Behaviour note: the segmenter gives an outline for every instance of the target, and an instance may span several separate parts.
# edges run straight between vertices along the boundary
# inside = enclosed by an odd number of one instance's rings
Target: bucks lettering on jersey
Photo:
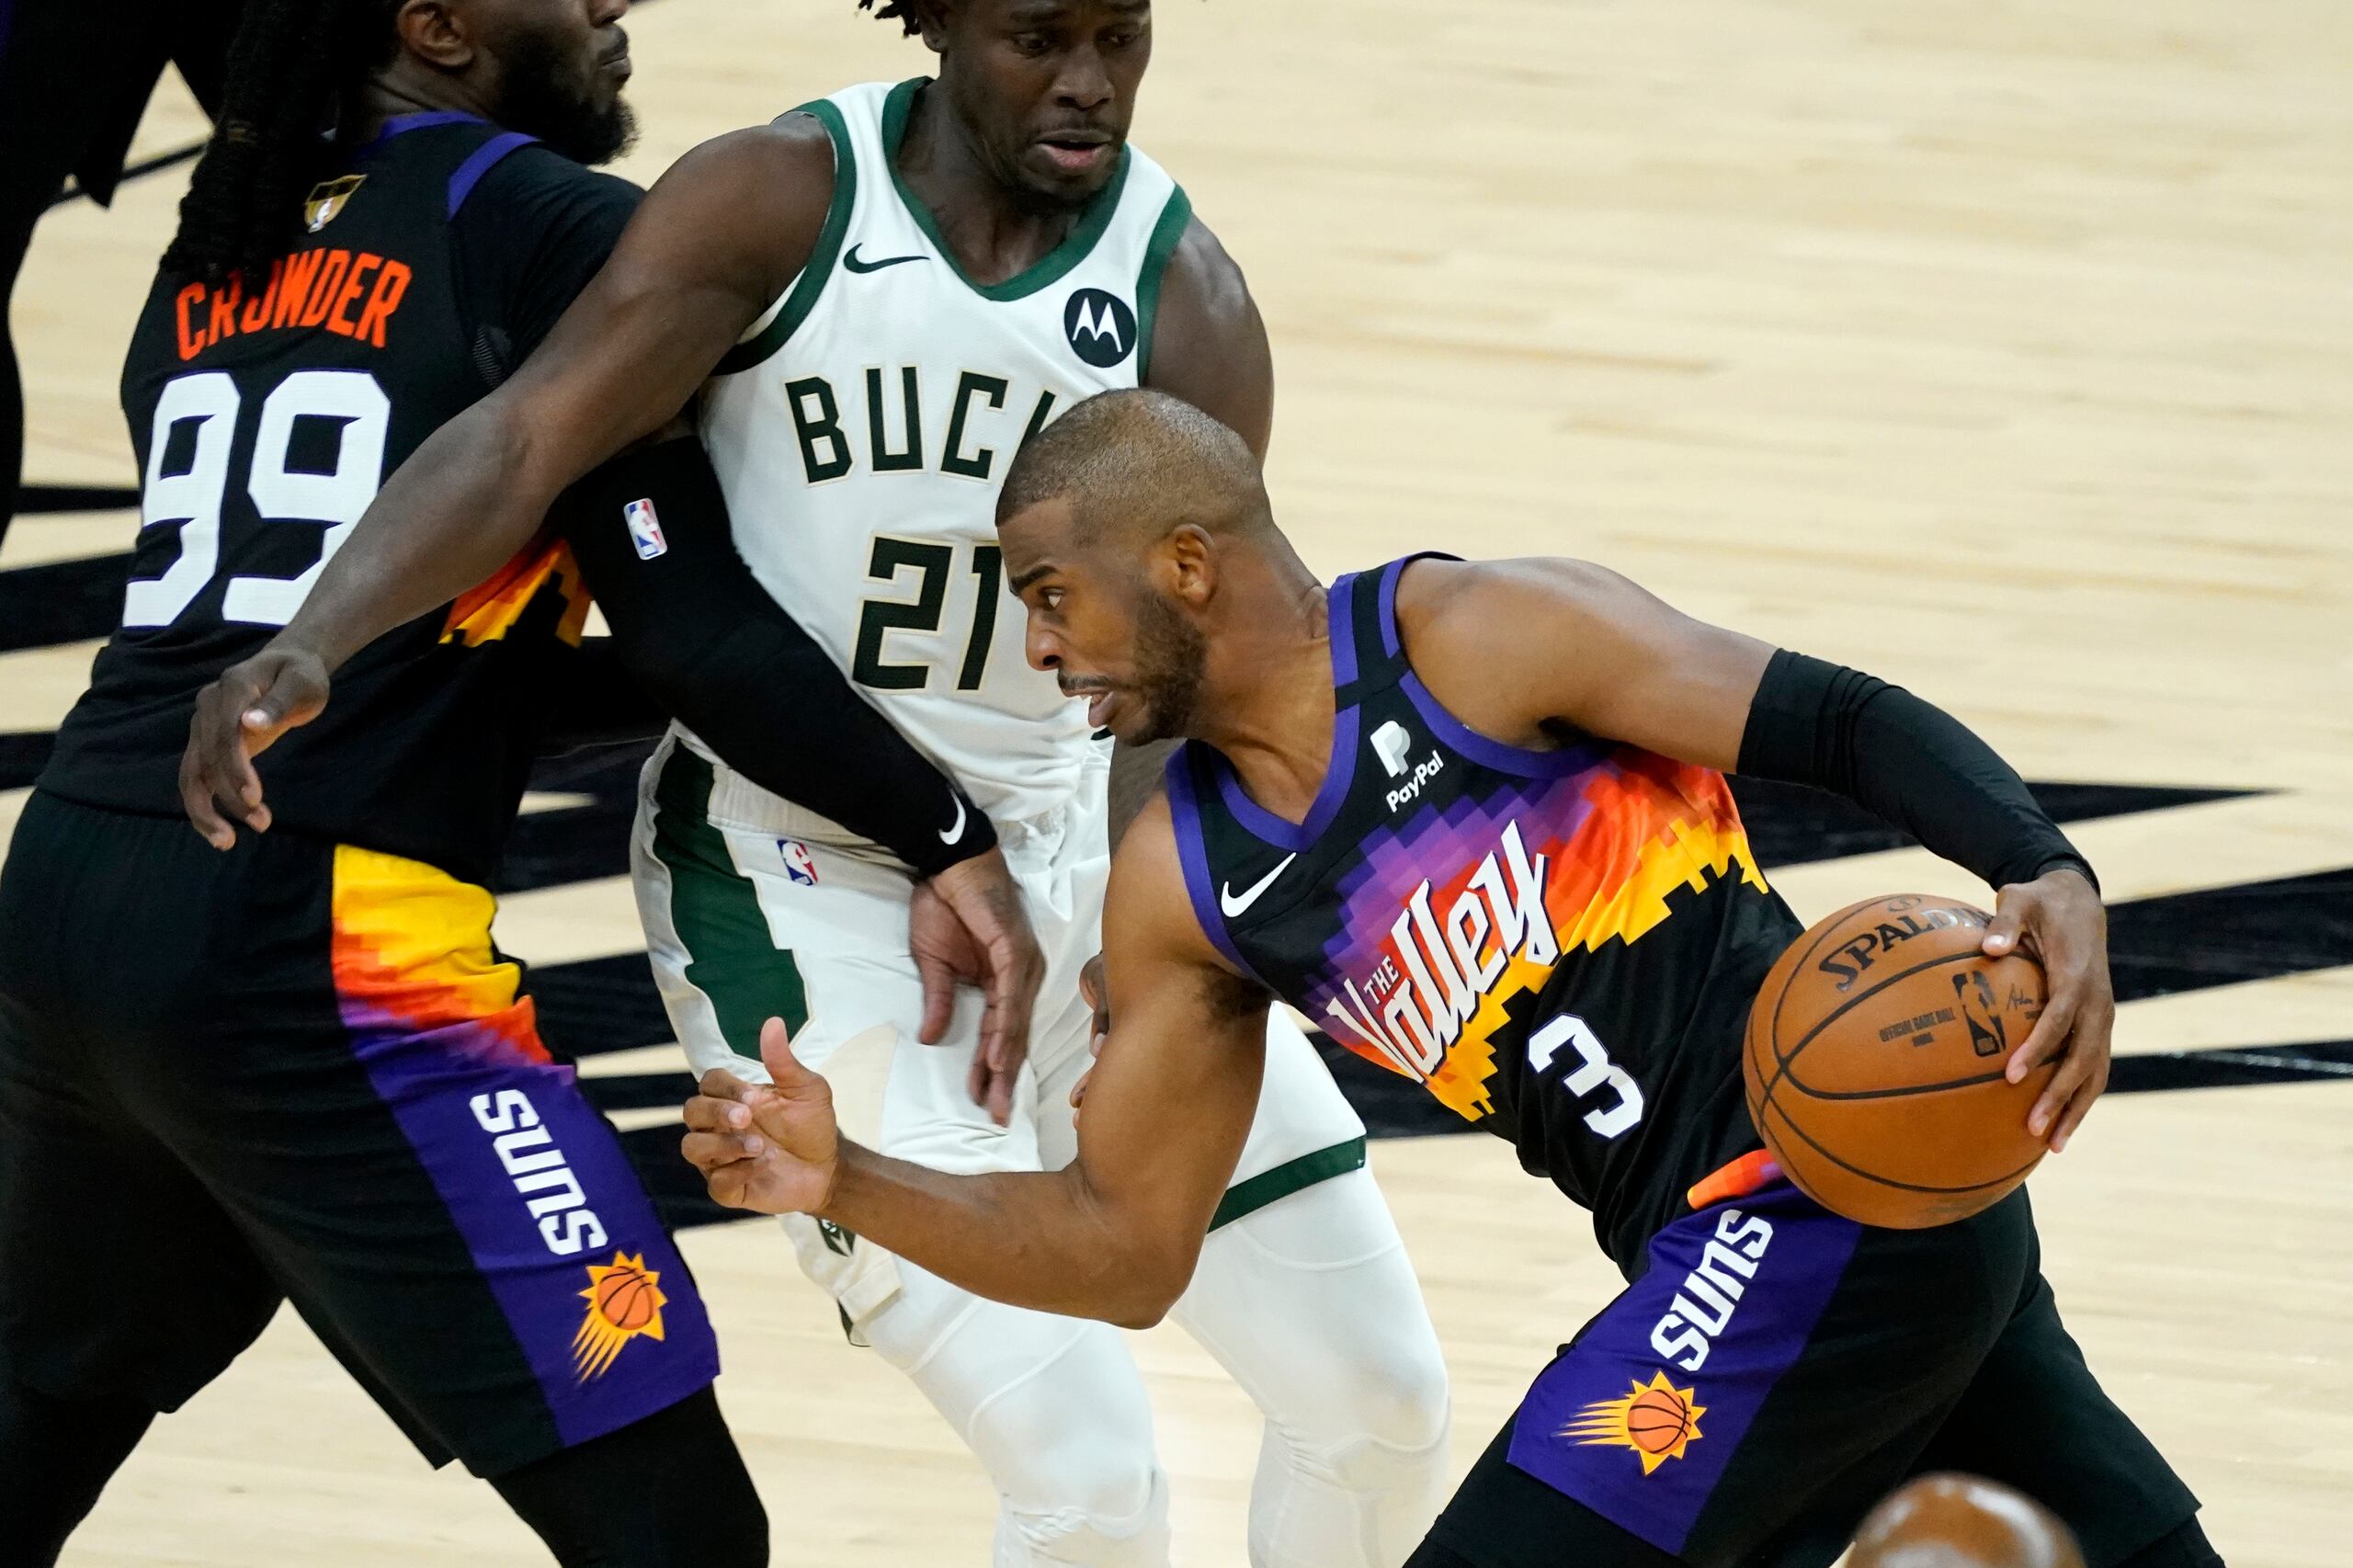
[[[993,512],[1007,465],[1027,436],[1094,392],[1139,385],[1148,366],[1160,278],[1191,216],[1185,195],[1156,164],[1133,148],[1061,245],[1018,277],[987,287],[967,278],[922,201],[899,180],[894,159],[922,81],[858,86],[802,108],[828,130],[836,155],[834,199],[809,267],[722,364],[703,403],[702,432],[727,495],[737,547],[756,576],[910,738],[963,782],[977,803],[1001,821],[1034,817],[1072,797],[1089,743],[1083,709],[1023,660],[1021,607],[1005,589]]]
[[[1170,759],[1169,795],[1184,873],[1198,918],[1229,960],[1307,1013],[1341,1045],[1421,1085],[1449,1110],[1515,1142],[1521,1164],[1591,1210],[1605,1250],[1631,1267],[1648,1235],[1680,1211],[1689,1185],[1757,1142],[1742,1102],[1738,1046],[1748,1006],[1768,970],[1801,927],[1762,878],[1721,774],[1594,736],[1567,736],[1560,750],[1527,751],[1476,733],[1449,713],[1413,674],[1393,612],[1404,562],[1336,584],[1329,599],[1336,701],[1332,762],[1305,823],[1290,824],[1255,803],[1220,754],[1193,742]]]

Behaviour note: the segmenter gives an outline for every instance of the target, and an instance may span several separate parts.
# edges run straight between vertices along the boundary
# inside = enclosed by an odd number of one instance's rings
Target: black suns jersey
[[[91,806],[177,815],[177,771],[196,692],[286,624],[392,472],[436,429],[488,392],[544,334],[608,256],[637,199],[636,189],[469,115],[426,112],[392,120],[373,141],[335,158],[308,199],[301,242],[267,270],[210,286],[165,271],[153,285],[129,350],[120,392],[142,473],[142,511],[119,629],[96,660],[91,686],[63,723],[40,788]],[[369,644],[340,669],[326,713],[281,739],[256,761],[278,827],[421,860],[473,881],[487,880],[520,796],[539,729],[536,697],[588,609],[568,554],[537,544],[464,597]]]
[[[1593,1211],[1598,1240],[1622,1269],[1636,1269],[1647,1237],[1683,1211],[1688,1187],[1759,1143],[1743,1105],[1739,1050],[1748,1006],[1768,968],[1802,928],[1759,872],[1723,776],[1604,739],[1574,735],[1559,750],[1527,751],[1476,733],[1445,710],[1414,675],[1394,619],[1396,583],[1412,558],[1341,580],[1329,591],[1336,710],[1332,762],[1305,823],[1294,825],[1255,803],[1222,755],[1196,741],[1171,758],[1167,778],[1180,858],[1197,917],[1224,955],[1360,1056],[1415,1079],[1463,1119],[1514,1142],[1521,1165]]]

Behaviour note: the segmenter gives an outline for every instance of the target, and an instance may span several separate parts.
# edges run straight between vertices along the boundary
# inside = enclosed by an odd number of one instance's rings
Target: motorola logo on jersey
[[[1085,363],[1106,369],[1122,363],[1133,350],[1138,334],[1135,315],[1127,303],[1101,289],[1085,288],[1074,291],[1065,307],[1063,327],[1071,348]]]

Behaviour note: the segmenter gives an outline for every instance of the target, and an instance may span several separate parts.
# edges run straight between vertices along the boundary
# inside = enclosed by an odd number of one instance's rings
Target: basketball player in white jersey
[[[691,734],[675,731],[648,767],[634,848],[640,902],[666,1006],[695,1068],[756,1074],[760,1023],[783,1017],[802,1059],[833,1080],[852,1132],[898,1155],[955,1173],[1061,1166],[1074,1152],[1069,1091],[1086,1069],[1092,1016],[1078,977],[1097,948],[1110,838],[1102,722],[1024,664],[1019,608],[1004,591],[992,517],[1001,478],[1026,435],[1095,392],[1148,383],[1205,407],[1265,452],[1273,410],[1266,333],[1240,274],[1168,176],[1125,138],[1150,47],[1149,0],[906,0],[882,7],[941,56],[939,80],[855,87],[688,153],[654,188],[603,274],[514,381],[438,435],[392,480],[272,649],[225,676],[216,698],[271,726],[324,700],[326,668],[369,627],[397,625],[442,584],[472,584],[507,556],[563,487],[694,398],[741,552],[760,582],[993,820],[1046,964],[1023,1074],[983,1051],[973,999],[929,1005],[909,948],[910,870],[881,849],[734,775]],[[1445,1472],[1446,1379],[1416,1282],[1363,1156],[1363,1130],[1294,1024],[1277,1013],[1254,1131],[1189,1290],[1172,1314],[1230,1369],[1267,1417],[1251,1510],[1251,1560],[1261,1568],[1394,1568],[1419,1540],[1438,1505]],[[1116,1329],[983,1301],[835,1229],[788,1221],[803,1268],[834,1297],[849,1329],[908,1374],[982,1460],[1001,1496],[995,1562],[1154,1568],[1167,1562],[1166,1489],[1140,1378]],[[234,801],[237,759],[212,764]]]

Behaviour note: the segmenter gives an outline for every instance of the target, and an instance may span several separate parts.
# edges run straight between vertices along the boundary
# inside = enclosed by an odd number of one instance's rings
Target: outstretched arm
[[[1240,1156],[1258,1095],[1267,997],[1222,967],[1189,911],[1165,802],[1140,818],[1116,858],[1104,921],[1117,1028],[1090,1076],[1074,1162],[1060,1172],[950,1176],[875,1153],[837,1136],[825,1082],[793,1060],[781,1024],[771,1019],[762,1042],[774,1086],[755,1086],[713,1071],[687,1108],[685,1151],[721,1203],[766,1212],[807,1211],[843,1226],[970,1290],[1017,1305],[1143,1327],[1158,1320],[1188,1286],[1206,1230]]]
[[[1929,849],[1984,878],[1998,894],[1984,949],[1995,955],[2024,946],[2047,970],[2052,991],[2040,1020],[2007,1064],[2012,1082],[2048,1060],[2061,1062],[2028,1120],[2031,1131],[2061,1149],[2106,1084],[2114,1006],[2105,951],[2105,916],[2090,869],[2005,761],[1956,719],[1899,687],[1685,617],[1616,574],[1583,562],[1552,560],[1472,563],[1424,562],[1408,569],[1398,592],[1399,617],[1417,674],[1438,699],[1476,730],[1520,744],[1544,745],[1565,727],[1716,768],[1800,782],[1840,793],[1909,832]]]
[[[676,416],[721,358],[806,261],[831,196],[832,153],[824,129],[800,119],[719,138],[683,157],[645,198],[604,267],[510,381],[429,437],[387,482],[289,624],[259,653],[227,671],[199,697],[181,786],[191,818],[217,846],[234,842],[230,818],[260,830],[269,820],[252,759],[286,730],[313,719],[327,700],[329,676],[358,649],[483,582],[534,539],[561,492],[591,470]]]

